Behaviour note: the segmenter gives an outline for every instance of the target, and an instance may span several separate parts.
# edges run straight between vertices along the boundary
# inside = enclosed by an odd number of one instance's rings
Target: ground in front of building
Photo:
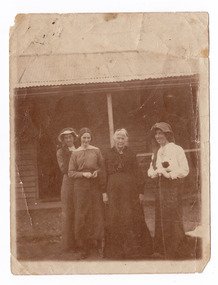
[[[61,247],[61,208],[48,208],[46,209],[36,209],[28,211],[23,210],[17,211],[17,235],[16,239],[17,251],[17,258],[21,260],[77,260],[77,255],[72,252],[62,252]],[[186,232],[192,231],[200,225],[200,210],[198,204],[189,201],[185,201],[183,214],[184,226]],[[144,204],[145,219],[152,236],[154,236],[154,204],[152,200]],[[90,253],[90,255],[87,260],[98,260],[100,258],[94,248]],[[190,238],[191,244],[193,244],[193,250],[196,249],[196,243],[200,247],[199,238]],[[196,258],[196,253],[190,252],[189,258]],[[200,257],[200,248],[198,250],[197,256]]]

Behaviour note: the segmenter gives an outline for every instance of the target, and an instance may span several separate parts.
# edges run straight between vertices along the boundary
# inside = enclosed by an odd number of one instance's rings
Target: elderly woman
[[[144,199],[144,181],[143,177],[140,173],[138,168],[135,154],[127,147],[128,137],[128,132],[124,129],[118,129],[114,135],[114,147],[107,152],[105,158],[105,170],[107,178],[107,192],[103,194],[103,201],[108,204],[107,219],[106,238],[105,257],[116,259],[135,259],[144,257],[147,255],[152,253],[152,242],[151,237],[145,222],[142,203]]]
[[[181,194],[183,182],[183,178],[187,176],[189,172],[189,168],[186,156],[184,150],[179,146],[175,144],[172,130],[170,125],[164,122],[160,122],[155,124],[152,128],[153,135],[158,147],[152,156],[152,160],[148,172],[148,176],[153,179],[157,179],[156,201],[155,214],[155,239],[154,237],[155,252],[167,259],[173,259],[177,257],[178,251],[183,241],[185,236],[182,219],[182,203]]]
[[[101,183],[101,171],[103,163],[102,155],[100,149],[91,145],[90,144],[92,137],[91,131],[87,128],[82,128],[79,133],[79,138],[81,145],[73,154],[70,159],[68,175],[74,179],[74,194],[75,216],[75,238],[80,251],[80,258],[83,259],[87,257],[89,253],[89,246],[97,246],[98,252],[101,255],[102,244],[102,240],[104,236],[103,202],[102,200]]]
[[[58,149],[57,154],[57,159],[59,167],[63,175],[61,190],[62,214],[62,248],[67,251],[75,246],[74,239],[74,216],[73,193],[73,181],[68,175],[68,167],[71,154],[75,149],[74,142],[77,138],[77,134],[73,128],[65,128],[59,133],[58,140],[62,143],[62,147]]]

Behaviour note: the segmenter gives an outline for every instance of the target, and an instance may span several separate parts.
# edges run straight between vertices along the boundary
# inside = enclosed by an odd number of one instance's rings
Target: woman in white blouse
[[[186,156],[184,150],[179,146],[174,143],[174,136],[170,125],[164,122],[160,122],[155,124],[151,129],[158,147],[152,156],[152,160],[148,172],[149,177],[157,180],[157,185],[155,201],[155,231],[154,244],[155,252],[161,254],[167,259],[174,259],[178,257],[179,251],[184,240],[185,236],[182,219],[182,200],[181,195],[183,183],[183,178],[187,176],[189,172],[189,168]]]

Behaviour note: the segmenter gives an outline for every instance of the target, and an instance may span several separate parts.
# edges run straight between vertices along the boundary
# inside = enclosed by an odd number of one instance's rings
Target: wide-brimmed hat
[[[68,134],[72,134],[76,139],[78,136],[76,132],[73,128],[65,128],[62,130],[61,131],[58,136],[58,140],[61,142],[63,142],[63,136]]]
[[[173,133],[171,126],[167,123],[163,122],[159,122],[152,126],[151,131],[153,131],[157,129],[159,129],[165,133]]]

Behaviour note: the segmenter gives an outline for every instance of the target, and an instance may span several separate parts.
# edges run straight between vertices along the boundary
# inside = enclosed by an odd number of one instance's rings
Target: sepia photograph
[[[208,13],[129,13],[87,14],[18,14],[10,31],[10,121],[11,223],[11,252],[12,272],[19,275],[52,274],[143,273],[181,273],[202,272],[210,258],[209,175],[209,70]]]

